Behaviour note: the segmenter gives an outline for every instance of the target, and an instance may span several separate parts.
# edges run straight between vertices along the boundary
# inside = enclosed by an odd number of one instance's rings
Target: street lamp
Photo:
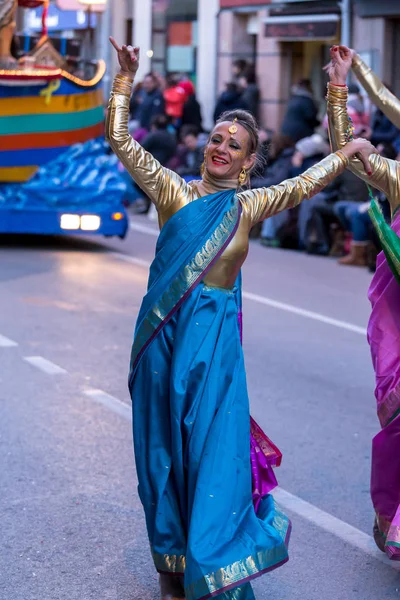
[[[78,0],[79,4],[87,7],[87,13],[88,25],[87,30],[89,33],[90,47],[91,53],[94,50],[93,45],[93,32],[94,30],[91,25],[91,21],[92,21],[91,17],[93,12],[97,12],[92,9],[95,8],[100,8],[105,6],[108,0]]]

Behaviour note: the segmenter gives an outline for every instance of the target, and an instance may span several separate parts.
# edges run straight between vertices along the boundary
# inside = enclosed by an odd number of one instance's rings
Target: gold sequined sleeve
[[[134,180],[156,206],[159,212],[163,213],[168,212],[172,205],[176,207],[176,203],[183,205],[187,203],[190,192],[188,184],[175,173],[161,166],[159,162],[136,141],[130,135],[128,129],[130,95],[132,90],[132,84],[127,77],[117,75],[114,81],[108,106],[106,121],[106,138],[112,149]]]
[[[359,55],[355,55],[352,63],[352,67],[359,81],[368,94],[373,103],[377,106],[396,127],[400,128],[400,100],[389,91],[383,84],[377,75],[363,61]]]
[[[365,171],[363,164],[360,160],[354,157],[350,159],[349,167],[352,172],[361,178],[367,183],[377,188],[383,192],[390,202],[392,214],[397,207],[400,201],[400,165],[397,161],[384,158],[377,154],[372,154],[369,159],[372,167],[372,173],[370,177]],[[347,87],[337,86],[328,83],[327,105],[327,109],[329,128],[329,133],[332,149],[335,150],[342,148],[346,143],[349,133],[349,125],[350,123],[347,111],[347,106],[348,91]]]
[[[309,199],[320,191],[329,184],[341,173],[342,173],[348,164],[348,160],[341,151],[331,154],[318,163],[313,166],[297,177],[283,181],[282,183],[266,188],[262,188],[241,192],[239,196],[244,207],[244,211],[249,214],[252,225],[262,220],[286,209],[295,207],[305,199]]]

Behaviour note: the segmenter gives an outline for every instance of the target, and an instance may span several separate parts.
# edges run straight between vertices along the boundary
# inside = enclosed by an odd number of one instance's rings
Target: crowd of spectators
[[[379,246],[368,215],[369,193],[364,182],[347,170],[327,188],[297,208],[285,211],[266,220],[252,231],[252,238],[258,238],[264,246],[297,249],[313,254],[338,257],[341,264],[374,267]],[[165,79],[149,72],[134,90],[130,106],[130,132],[161,164],[177,172],[187,181],[199,178],[208,134],[203,128],[201,111],[193,82],[185,75],[171,74]],[[327,119],[320,112],[314,98],[311,81],[304,79],[293,86],[280,129],[275,131],[261,127],[260,155],[264,166],[251,176],[251,187],[271,186],[301,173],[330,153],[327,131]],[[359,87],[353,83],[349,89],[348,110],[353,122],[355,135],[369,138],[383,156],[394,159],[400,152],[400,131],[378,110],[367,106]],[[214,112],[215,122],[224,111],[234,109],[247,109],[259,119],[260,93],[253,66],[239,58],[232,64],[232,77],[217,100]],[[136,185],[124,173],[128,186],[127,199],[136,212],[149,212],[150,218],[156,218],[155,212],[150,207],[150,203]],[[384,212],[389,213],[386,199],[376,192]]]

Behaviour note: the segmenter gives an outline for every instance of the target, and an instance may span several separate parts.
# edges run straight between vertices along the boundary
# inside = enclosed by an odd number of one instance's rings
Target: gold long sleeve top
[[[383,84],[377,75],[364,63],[359,55],[355,55],[352,63],[352,67],[359,81],[368,94],[373,103],[379,108],[380,108],[385,115],[396,127],[400,128],[400,100],[389,91]]]
[[[249,233],[254,224],[285,209],[294,207],[306,198],[310,198],[321,190],[346,168],[348,160],[341,152],[330,155],[298,177],[287,180],[276,186],[240,192],[238,196],[242,206],[241,220],[236,234],[220,258],[208,273],[204,282],[211,286],[231,289],[248,252]],[[160,229],[170,217],[188,203],[198,199],[200,194],[196,186],[187,183],[177,174],[165,168],[147,152],[129,135],[128,128],[129,105],[131,86],[118,75],[114,83],[109,103],[106,122],[106,137],[112,149],[135,181],[157,207]]]
[[[361,161],[356,158],[351,159],[349,165],[349,169],[367,183],[377,188],[383,192],[390,203],[392,215],[400,203],[400,162],[382,157],[378,154],[373,154],[369,157],[372,168],[372,175],[368,176]],[[327,107],[330,140],[332,149],[337,150],[343,147],[348,140],[351,125],[347,111],[348,88],[331,84],[328,84]]]

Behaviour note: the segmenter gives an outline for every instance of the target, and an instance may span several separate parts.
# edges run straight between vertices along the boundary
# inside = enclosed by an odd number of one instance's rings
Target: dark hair
[[[144,78],[151,78],[156,85],[160,84],[159,83],[158,78],[156,76],[153,72],[147,72],[149,73],[145,74]]]
[[[298,86],[299,86],[306,89],[311,92],[313,91],[312,84],[311,80],[306,78],[302,79],[301,78],[298,82]]]
[[[256,71],[254,65],[248,65],[245,70],[243,74],[243,75],[246,79],[248,84],[257,84],[257,80]]]
[[[238,124],[239,124],[245,128],[249,136],[249,154],[256,153],[259,145],[259,129],[255,118],[249,111],[240,109],[235,109],[226,111],[220,115],[216,123],[217,124],[227,121],[233,122],[236,118]]]
[[[191,135],[195,137],[198,137],[199,133],[199,129],[194,125],[189,124],[183,125],[180,132],[180,137],[182,141],[186,136]]]
[[[360,88],[357,84],[353,83],[351,83],[348,87],[348,93],[351,94],[360,94]]]
[[[233,61],[233,66],[238,68],[240,71],[244,71],[248,64],[246,60],[244,59],[240,59],[240,58]]]
[[[167,74],[166,79],[166,83],[167,87],[173,87],[179,84],[179,79],[180,79],[178,74],[174,72],[171,72]]]
[[[386,143],[379,144],[377,144],[382,146],[382,151],[379,153],[385,158],[386,158],[394,160],[396,159],[397,154],[396,150],[392,144],[390,143],[384,142]]]
[[[165,115],[157,115],[152,118],[151,122],[151,126],[155,127],[158,130],[166,130],[168,126],[168,121]]]

